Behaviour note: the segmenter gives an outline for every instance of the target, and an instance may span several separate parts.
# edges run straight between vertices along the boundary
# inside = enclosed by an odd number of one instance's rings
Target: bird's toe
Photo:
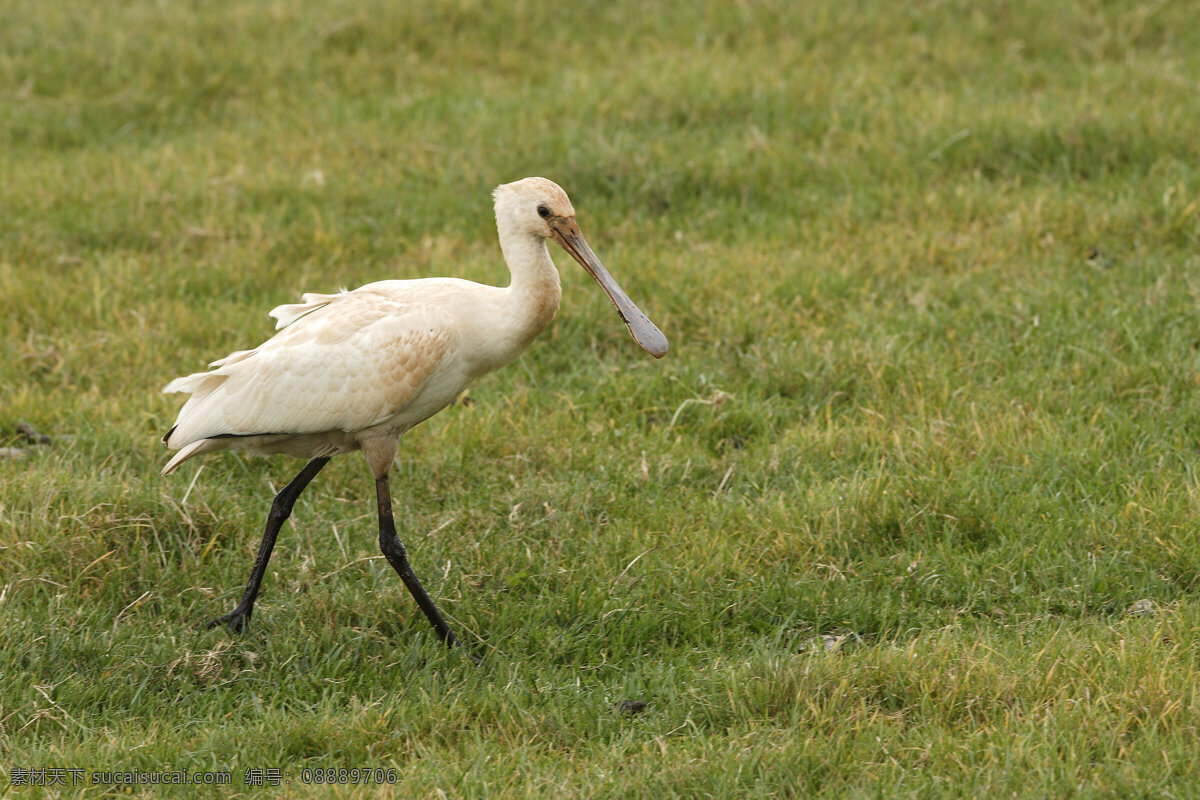
[[[234,633],[241,633],[245,628],[249,620],[249,615],[236,610],[225,615],[211,620],[206,624],[206,628],[211,630],[220,626],[224,626]]]

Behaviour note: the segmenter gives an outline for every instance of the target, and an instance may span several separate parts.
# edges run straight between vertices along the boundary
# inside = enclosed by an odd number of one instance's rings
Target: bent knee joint
[[[290,516],[292,509],[290,505],[283,505],[276,502],[272,506],[268,514],[268,520],[275,523],[281,524],[287,520]]]
[[[380,538],[380,548],[382,552],[389,560],[396,559],[407,561],[407,555],[406,548],[398,537],[393,537]]]

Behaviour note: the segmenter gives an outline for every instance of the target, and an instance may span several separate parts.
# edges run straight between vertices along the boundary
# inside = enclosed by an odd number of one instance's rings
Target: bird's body
[[[384,542],[384,502],[388,473],[401,435],[450,404],[473,380],[514,360],[555,317],[561,296],[560,278],[548,252],[545,239],[554,238],[594,276],[614,302],[638,343],[658,358],[666,352],[666,339],[614,283],[580,235],[569,199],[557,185],[544,179],[531,178],[497,188],[495,202],[500,243],[513,280],[504,288],[455,279],[385,280],[335,294],[305,294],[299,304],[279,306],[271,312],[280,332],[254,350],[238,351],[210,365],[213,369],[173,380],[163,391],[191,394],[163,443],[177,452],[162,470],[167,475],[188,459],[212,451],[239,449],[314,459],[276,502],[285,519],[297,495],[331,456],[361,449],[380,489],[381,546]],[[243,603],[223,620],[238,630],[248,620],[278,526],[273,512]],[[417,598],[437,628],[437,611]],[[398,561],[408,564],[400,545],[398,559],[388,558],[404,577]],[[449,643],[454,640],[443,620],[438,630]]]
[[[176,379],[165,390],[192,393],[165,444],[181,450],[163,469],[168,474],[190,457],[215,450],[236,449],[309,458],[335,455],[366,447],[380,439],[392,439],[391,452],[401,434],[449,405],[473,380],[512,361],[554,317],[559,295],[556,271],[530,315],[523,299],[512,290],[452,279],[396,280],[368,284],[353,291],[330,295],[305,294],[303,304],[280,306],[271,312],[283,330],[258,348],[235,353],[213,364],[214,370]]]

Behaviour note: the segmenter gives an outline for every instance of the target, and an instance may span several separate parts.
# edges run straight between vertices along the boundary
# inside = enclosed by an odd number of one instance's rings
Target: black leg
[[[379,542],[382,553],[400,577],[434,628],[438,635],[447,646],[462,645],[456,637],[413,571],[408,560],[406,550],[397,533],[391,503],[388,473],[376,479],[379,526]],[[481,660],[469,651],[465,651],[474,663],[479,664]]]
[[[278,534],[283,524],[287,520],[298,497],[311,481],[330,459],[323,457],[311,460],[294,479],[276,495],[269,513],[264,534],[243,596],[233,611],[209,622],[206,627],[212,628],[225,623],[233,632],[241,632],[250,620],[257,595]]]

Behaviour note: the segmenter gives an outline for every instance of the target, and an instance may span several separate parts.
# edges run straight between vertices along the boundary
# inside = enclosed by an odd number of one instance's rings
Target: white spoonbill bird
[[[511,285],[501,288],[458,279],[385,280],[335,294],[303,294],[301,304],[281,305],[270,312],[280,332],[255,349],[236,352],[211,364],[211,370],[174,379],[162,391],[191,394],[162,442],[176,452],[163,469],[166,476],[188,459],[208,452],[237,449],[311,459],[274,499],[254,565],[240,602],[231,612],[209,622],[209,628],[224,624],[237,633],[248,623],[276,538],[300,494],[333,455],[360,450],[375,478],[380,548],[446,645],[455,645],[457,639],[412,570],[393,519],[388,475],[402,434],[450,404],[475,379],[513,361],[554,319],[561,297],[560,279],[545,242],[552,238],[586,269],[608,294],[639,346],[658,359],[667,353],[668,340],[619,287],[583,239],[568,195],[552,181],[534,177],[499,186],[493,193],[500,246],[511,273]]]

